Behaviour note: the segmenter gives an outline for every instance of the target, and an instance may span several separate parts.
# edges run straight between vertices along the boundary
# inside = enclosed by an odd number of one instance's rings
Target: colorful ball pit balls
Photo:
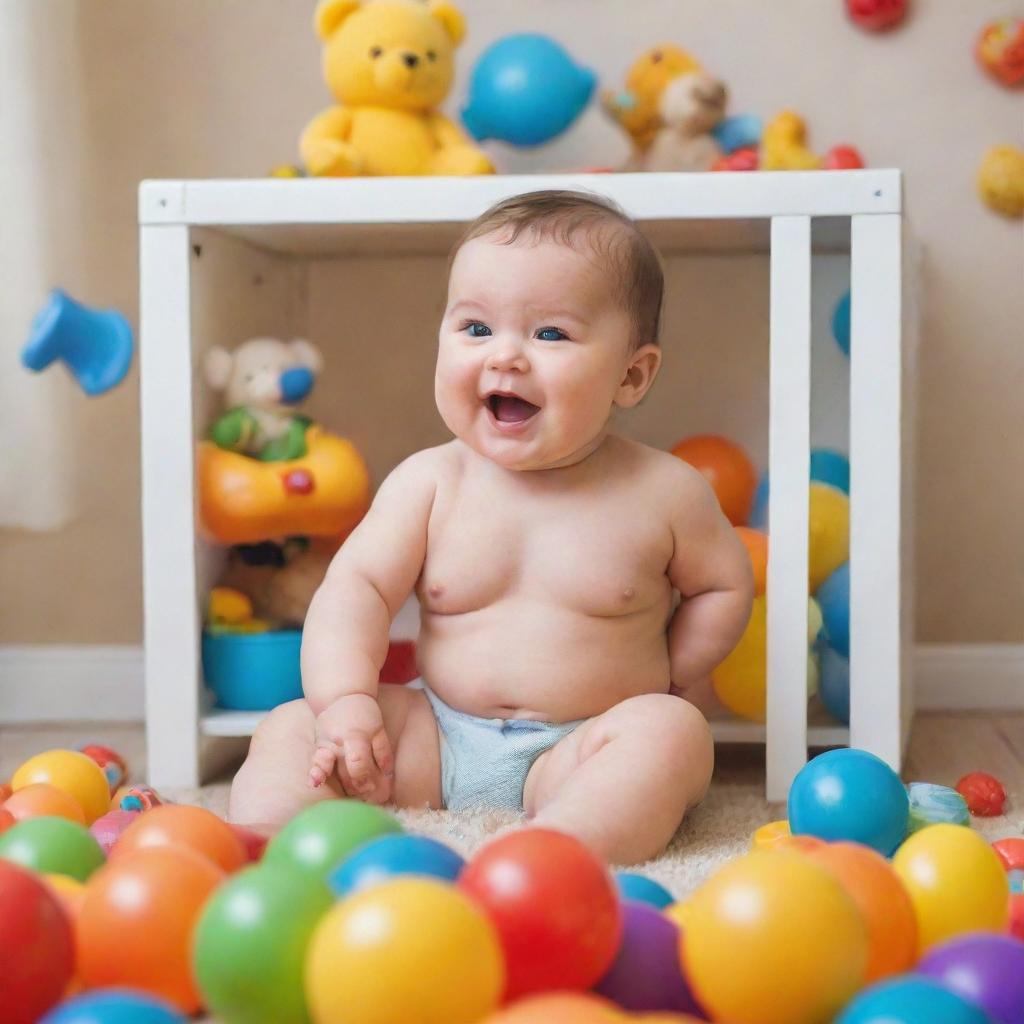
[[[748,523],[752,507],[757,480],[756,472],[750,459],[741,447],[728,439],[713,435],[698,435],[682,440],[672,450],[672,454],[696,468],[708,481],[715,493],[724,514],[734,526],[742,526]]]
[[[907,787],[910,804],[910,811],[908,825],[908,834],[913,834],[927,826],[940,823],[968,826],[970,822],[970,816],[966,803],[961,795],[951,788],[930,783],[912,782]]]
[[[116,809],[110,811],[94,822],[90,827],[90,832],[99,843],[105,855],[109,856],[112,849],[120,837],[140,814],[141,812]]]
[[[62,1004],[47,1015],[39,1024],[187,1024],[187,1018],[165,1001],[144,994],[125,990],[100,990],[81,995]]]
[[[327,883],[336,897],[344,897],[395,877],[406,875],[432,877],[454,883],[466,864],[460,855],[443,844],[427,837],[404,834],[389,834],[373,839],[359,847],[330,873]]]
[[[809,586],[811,594],[816,594],[821,585],[840,567],[849,560],[850,518],[850,505],[848,496],[836,488],[819,482],[811,482],[809,489]]]
[[[687,925],[682,950],[684,973],[695,995],[712,1019],[758,1024],[813,1024],[832,1019],[860,987],[869,958],[866,928],[856,905],[833,875],[804,854],[788,850],[767,850],[744,854],[717,871],[688,901]]]
[[[597,982],[611,966],[620,942],[622,925],[621,906],[612,878],[604,864],[578,839],[552,830],[533,828],[507,834],[485,845],[468,863],[457,886],[478,904],[496,928],[504,954],[507,973],[505,1001],[552,989],[585,990]]]
[[[505,984],[501,950],[494,927],[480,908],[457,888],[432,879],[405,877],[385,882],[338,902],[319,922],[310,941],[305,974],[305,986],[310,1015],[315,1024],[385,1024],[392,1021],[416,1021],[420,1024],[474,1024],[497,1007]]]
[[[848,457],[838,450],[826,448],[814,448],[810,454],[810,480],[833,486],[849,496],[850,490],[850,465]]]
[[[997,778],[987,773],[978,771],[963,776],[956,784],[955,788],[965,800],[971,814],[981,817],[990,817],[1002,815],[1005,807],[1006,795],[1004,788]]]
[[[1006,932],[1008,922],[1010,893],[1007,877],[997,854],[983,838],[969,828],[946,824],[928,826],[909,837],[896,852],[892,860],[893,866],[902,879],[913,904],[918,924],[918,950],[921,955],[944,941],[971,931]]]
[[[620,899],[647,904],[660,910],[672,905],[675,901],[671,893],[659,883],[645,876],[633,872],[619,871],[614,874],[614,881],[619,893]]]
[[[994,1024],[1024,1024],[1024,943],[1007,935],[975,934],[959,937],[932,949],[915,967],[915,973],[933,978],[964,999],[981,1007],[989,1016]]]
[[[819,645],[819,662],[820,670],[819,693],[826,710],[838,721],[845,725],[849,725],[850,715],[850,669],[849,660],[826,643]]]
[[[527,997],[517,1001],[486,1018],[482,1024],[619,1024],[628,1018],[611,1002],[595,995],[583,993],[555,993]],[[677,1023],[683,1019],[673,1016]]]
[[[71,979],[74,965],[74,943],[71,925],[58,900],[42,880],[30,871],[16,864],[0,860],[0,994],[4,1024],[33,1024],[61,999]]]
[[[881,759],[867,751],[849,748],[828,751],[814,758],[798,773],[791,786],[788,801],[788,817],[793,834],[810,834],[827,841],[846,840],[864,844],[889,857],[906,836],[910,802],[906,789],[895,772]]]
[[[836,1019],[835,1024],[992,1024],[986,1014],[980,1009],[931,979],[912,976],[888,980],[868,989],[856,997]]]
[[[843,354],[849,357],[851,341],[851,296],[848,290],[839,300],[834,309],[831,323],[832,335]]]
[[[18,822],[17,819],[4,807],[0,805],[0,836]]]
[[[208,858],[227,873],[232,873],[248,862],[244,845],[229,825],[211,811],[197,806],[166,804],[140,814],[123,832],[112,849],[112,859],[118,859],[140,849],[168,846],[186,847]]]
[[[1024,869],[1024,837],[1007,837],[996,841],[992,845],[1007,872],[1015,869]]]
[[[18,768],[10,782],[14,793],[31,784],[42,783],[51,785],[73,797],[83,810],[86,824],[90,825],[110,809],[111,799],[108,781],[102,770],[90,757],[78,751],[55,749],[33,756]]]
[[[905,19],[910,0],[845,0],[847,12],[850,18],[858,27],[871,32],[881,32],[895,27]]]
[[[830,646],[845,658],[849,658],[850,650],[850,566],[846,561],[827,577],[818,589],[815,596],[821,608],[825,630]]]
[[[807,856],[833,874],[857,906],[867,928],[868,958],[864,982],[872,983],[910,970],[917,955],[917,926],[913,905],[901,880],[887,860],[874,850],[858,843],[838,842],[825,844],[806,851]]]
[[[283,865],[269,864],[244,869],[216,890],[203,909],[194,933],[192,959],[195,977],[208,1010],[226,1021],[243,1020],[250,1024],[305,1024],[308,1017],[303,981],[307,951],[313,931],[334,902],[328,889],[319,879]]]
[[[403,833],[403,828],[394,816],[378,807],[355,800],[326,800],[301,810],[268,844],[261,859],[263,863],[281,864],[312,872],[325,882],[335,867],[365,842],[386,834]]]
[[[85,816],[81,805],[69,794],[49,784],[43,783],[35,783],[23,787],[9,797],[3,804],[4,808],[20,821],[33,817],[48,816],[61,817],[85,826]]]
[[[0,838],[0,858],[17,863],[42,874],[52,873],[63,874],[84,882],[105,863],[106,859],[98,843],[84,826],[59,817],[40,817],[25,819],[6,831]]]
[[[765,594],[767,585],[768,539],[766,533],[747,527],[735,527],[735,532],[747,551],[751,564],[753,574],[755,597]]]
[[[594,987],[595,991],[628,1011],[672,1011],[700,1015],[702,1011],[683,975],[680,958],[680,942],[686,943],[676,924],[653,907],[643,903],[625,902],[623,909],[623,926],[621,943],[612,965]]]
[[[122,986],[138,989],[169,1001],[184,1013],[195,1013],[201,1003],[191,966],[191,940],[195,926],[209,897],[225,878],[224,872],[206,857],[184,847],[160,846],[141,849],[110,862],[88,883],[79,913],[77,933],[80,973],[88,988]]]
[[[1019,940],[1024,941],[1024,894],[1011,894],[1010,898],[1009,921],[1007,933],[1013,936]]]

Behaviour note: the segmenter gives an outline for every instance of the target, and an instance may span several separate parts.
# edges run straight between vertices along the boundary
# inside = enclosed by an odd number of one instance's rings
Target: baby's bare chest
[[[674,548],[667,519],[634,495],[611,491],[574,500],[564,495],[549,500],[519,497],[465,488],[456,498],[439,503],[431,519],[425,563],[418,589],[421,602],[433,613],[454,615],[480,610],[505,599],[551,603],[586,615],[611,617],[632,614],[663,602],[670,587],[665,573]]]

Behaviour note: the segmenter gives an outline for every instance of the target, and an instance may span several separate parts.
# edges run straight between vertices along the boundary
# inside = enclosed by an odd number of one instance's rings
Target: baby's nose
[[[494,370],[513,370],[525,371],[528,367],[528,361],[520,346],[506,345],[494,349],[487,362],[488,368]]]

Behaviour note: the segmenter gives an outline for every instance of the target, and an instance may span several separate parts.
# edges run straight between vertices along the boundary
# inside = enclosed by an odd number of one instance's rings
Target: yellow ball
[[[918,948],[920,954],[951,937],[972,931],[1005,932],[1009,915],[1009,886],[1008,877],[995,851],[980,835],[965,826],[949,824],[935,824],[916,832],[902,844],[893,857],[892,864],[910,894],[918,924]]]
[[[780,840],[791,835],[791,830],[788,820],[777,820],[764,825],[758,828],[753,835],[751,845],[752,850],[770,848]]]
[[[86,825],[90,825],[110,810],[111,798],[108,780],[96,762],[81,752],[56,748],[34,756],[20,766],[11,780],[12,790],[17,791],[26,786],[38,783],[46,783],[68,794],[78,801],[85,815]]]
[[[326,914],[313,934],[308,951],[305,980],[308,1005],[313,1024],[392,1024],[397,1021],[415,1021],[419,1024],[472,1024],[496,1008],[504,988],[504,962],[497,935],[486,916],[457,888],[429,879],[403,878],[375,886],[342,901]]]
[[[682,950],[684,970],[699,1000],[713,1019],[748,1024],[816,1024],[833,1019],[863,983],[868,951],[866,926],[854,902],[829,872],[800,853],[768,850],[744,854],[717,872],[689,901],[688,926]]]
[[[690,905],[689,901],[678,901],[665,908],[662,913],[676,924],[681,931],[685,931],[689,928],[690,909]]]
[[[743,635],[735,648],[712,673],[713,688],[720,701],[735,714],[752,721],[763,722],[766,717],[767,689],[767,598],[763,595],[754,598],[751,615]],[[818,684],[818,666],[814,654],[808,653],[808,698],[816,692]],[[809,603],[809,631],[816,623],[815,602]]]
[[[811,593],[815,593],[824,581],[837,569],[849,560],[850,522],[850,508],[848,495],[836,488],[820,482],[812,482],[810,486],[809,505],[809,585]]]

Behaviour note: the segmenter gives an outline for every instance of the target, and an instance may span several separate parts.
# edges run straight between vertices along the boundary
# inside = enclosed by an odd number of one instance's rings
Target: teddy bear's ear
[[[429,12],[441,22],[454,45],[458,45],[462,40],[465,34],[465,21],[459,10],[445,0],[432,0],[428,5]]]
[[[314,19],[315,30],[320,39],[326,41],[337,29],[347,17],[360,7],[360,0],[321,0],[316,9]]]
[[[205,378],[208,385],[217,390],[224,390],[229,381],[233,363],[233,358],[230,352],[218,346],[209,350],[205,356],[204,363]]]
[[[301,364],[315,373],[319,373],[323,365],[323,358],[318,348],[306,339],[295,339],[290,342],[289,348]]]

